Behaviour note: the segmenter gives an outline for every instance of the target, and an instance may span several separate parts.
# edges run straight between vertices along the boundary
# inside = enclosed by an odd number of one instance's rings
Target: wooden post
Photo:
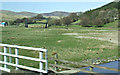
[[[91,71],[93,71],[93,67],[91,65],[89,69]]]
[[[55,57],[55,59],[59,59],[58,58],[58,54],[56,52]],[[59,61],[55,60],[55,65],[59,64],[58,63],[58,62]],[[58,71],[58,67],[55,67],[55,70]]]
[[[40,60],[43,59],[43,52],[41,50],[39,53],[39,58]],[[43,70],[43,62],[39,61],[41,62],[38,64],[40,64],[39,69],[42,70]],[[41,71],[40,75],[43,75]]]
[[[93,68],[95,67],[90,66],[89,70],[93,72]],[[95,74],[91,74],[89,75],[93,75]]]
[[[7,57],[8,56],[4,55],[4,62],[7,62]],[[4,47],[4,52],[6,55],[7,51],[7,47]],[[4,68],[7,68],[7,66],[8,65],[4,64]]]
[[[90,66],[89,71],[93,71],[93,68],[95,67]],[[92,66],[93,61],[92,59],[90,63]],[[94,74],[89,74],[92,75]]]
[[[9,47],[9,54],[11,54],[11,47]],[[11,60],[12,60],[10,55],[9,57],[9,61],[11,64]]]
[[[19,63],[18,57],[15,58],[16,64],[17,66]],[[15,51],[15,55],[18,56],[18,48],[16,48]],[[19,67],[16,67],[16,71],[18,68]]]

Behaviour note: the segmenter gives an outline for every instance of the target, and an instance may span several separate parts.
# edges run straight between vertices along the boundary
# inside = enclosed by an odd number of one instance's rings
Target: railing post
[[[55,59],[59,59],[58,58],[58,54],[56,52],[55,57]],[[58,63],[58,62],[59,61],[55,60],[55,65],[59,64]],[[56,72],[58,69],[58,67],[55,67]]]
[[[39,53],[39,58],[40,60],[43,59],[43,52],[41,50]],[[40,64],[39,69],[42,70],[43,70],[43,62],[39,61],[41,62],[38,64]],[[42,75],[42,72],[39,74]]]
[[[89,70],[92,71],[93,71],[93,68],[95,67],[90,66]]]
[[[90,66],[89,71],[93,71],[93,68],[95,67]],[[91,66],[93,64],[93,60],[91,60],[90,62]],[[95,74],[91,74],[89,75],[93,75]]]
[[[7,62],[7,57],[8,56],[4,55],[4,62]],[[5,55],[7,52],[7,47],[5,45],[4,50]],[[4,64],[4,68],[7,68],[7,66],[8,65]]]
[[[45,62],[46,66],[45,69],[46,67],[46,73],[48,69],[48,61],[47,54],[47,50],[46,48],[46,53],[45,57],[46,63]]]
[[[16,63],[17,66],[19,64],[19,62],[18,57],[15,58]],[[18,56],[18,48],[15,48],[15,55]],[[16,66],[16,70],[19,68]]]
[[[11,54],[11,47],[9,47],[9,54]],[[12,60],[10,55],[9,57],[9,61],[11,64],[11,60]]]

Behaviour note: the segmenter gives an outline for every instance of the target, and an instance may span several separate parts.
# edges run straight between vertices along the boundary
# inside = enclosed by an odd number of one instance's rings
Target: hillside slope
[[[119,6],[118,7],[119,3],[117,2],[112,2],[110,3],[109,3],[98,8],[91,10],[89,10],[85,12],[81,15],[80,16],[80,20],[81,20],[80,24],[85,27],[90,26],[94,26],[95,25],[97,27],[101,27],[105,24],[107,24],[115,21],[118,20],[119,12],[118,8]]]
[[[94,12],[95,11],[108,10],[118,9],[119,5],[119,3],[117,2],[113,2],[109,3],[105,5],[104,5],[101,7],[88,11],[85,12],[85,14],[90,14]]]

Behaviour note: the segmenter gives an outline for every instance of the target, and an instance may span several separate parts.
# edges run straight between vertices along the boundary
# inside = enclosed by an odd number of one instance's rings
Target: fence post
[[[90,66],[89,71],[93,71],[93,68],[95,67]],[[92,59],[90,62],[91,66],[93,62],[93,61]],[[89,75],[93,75],[95,74],[91,74]]]
[[[89,70],[92,71],[93,71],[93,68],[95,67],[90,66]],[[93,61],[92,59],[90,62],[91,66],[93,62]]]
[[[4,55],[4,62],[7,62],[7,57],[8,56]],[[7,47],[5,45],[4,50],[5,55],[7,52]],[[4,68],[7,68],[7,64],[4,64]]]
[[[15,48],[15,55],[18,56],[18,48]],[[16,60],[16,65],[20,64],[19,63],[18,57],[14,58],[16,59],[15,62]],[[16,67],[16,71],[18,69],[17,65]]]
[[[56,52],[55,57],[55,59],[59,59],[58,58],[58,54]],[[58,63],[58,62],[59,61],[55,60],[55,65],[59,64]],[[56,72],[58,69],[58,67],[55,67]]]
[[[93,71],[93,67],[91,65],[89,69],[91,71]]]
[[[9,47],[9,54],[11,54],[11,47]],[[12,60],[10,55],[9,57],[9,61],[11,64],[11,60]]]
[[[46,61],[46,73],[48,69],[48,62]],[[46,51],[45,60],[46,60],[48,60],[47,55],[47,48]]]
[[[40,60],[43,59],[43,52],[41,50],[39,53],[39,58]],[[43,70],[43,62],[40,61],[40,64],[39,69],[42,70]],[[43,75],[41,71],[40,75]]]

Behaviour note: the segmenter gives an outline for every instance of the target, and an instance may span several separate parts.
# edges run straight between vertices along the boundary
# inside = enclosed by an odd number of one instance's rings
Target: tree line
[[[80,14],[74,13],[72,13],[68,16],[62,17],[58,19],[50,17],[46,18],[44,17],[40,14],[37,15],[33,17],[19,19],[19,18],[13,21],[9,22],[11,25],[19,25],[21,23],[25,23],[27,20],[27,24],[33,24],[38,22],[36,21],[40,21],[45,19],[47,20],[47,24],[50,26],[55,25],[59,26],[66,25],[68,27],[72,23],[77,21],[79,20],[81,21],[77,24],[82,26],[85,27],[89,27],[94,26],[99,27],[103,27],[105,23],[106,24],[112,22],[118,19],[118,14],[119,14],[118,10],[114,8],[115,9],[109,10],[111,9],[96,10],[95,11],[91,10],[85,12]],[[92,11],[94,12],[91,12]]]
[[[33,17],[29,17],[27,18],[25,17],[21,19],[17,18],[16,20],[12,21],[9,22],[10,25],[19,25],[21,23],[26,23],[27,21],[27,24],[33,24],[37,22],[38,21],[42,21],[40,20],[46,19],[40,14],[37,15]]]
[[[103,10],[100,10],[102,11],[96,10],[94,12],[87,14],[86,13],[89,12],[92,10],[88,11],[85,12],[85,14],[84,14],[80,16],[81,22],[80,24],[83,26],[89,27],[90,26],[94,26],[94,25],[98,27],[103,27],[103,25],[114,21],[117,20],[118,20],[118,14],[119,16],[118,9],[114,9],[110,10],[111,9],[107,9]]]
[[[88,13],[92,11],[92,10],[87,11],[84,13],[78,15],[77,13],[72,13],[68,16],[64,17],[60,19],[53,19],[49,17],[48,24],[51,25],[59,25],[59,26],[63,25],[67,25],[67,26],[74,22],[78,21],[79,20],[81,21],[77,24],[82,26],[85,27],[90,27],[94,26],[99,27],[103,27],[105,23],[106,24],[112,22],[116,20],[118,20],[118,16],[119,14],[118,9],[114,8],[116,9],[109,10],[111,9],[97,10],[96,10],[91,13]]]

